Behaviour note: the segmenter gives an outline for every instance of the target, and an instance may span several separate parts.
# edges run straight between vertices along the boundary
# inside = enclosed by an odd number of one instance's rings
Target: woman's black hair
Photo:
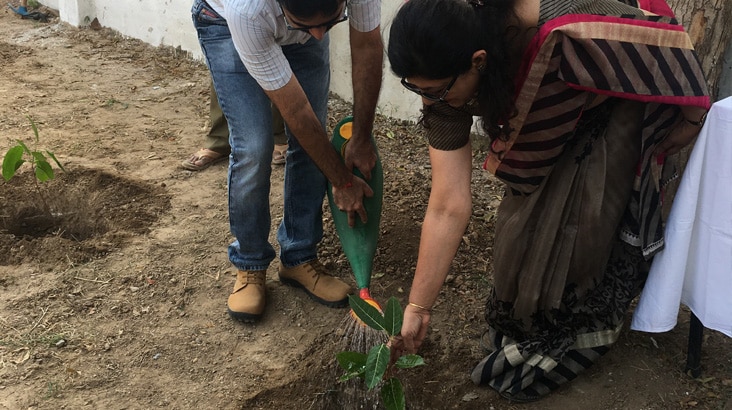
[[[278,0],[279,4],[291,14],[299,18],[306,19],[312,18],[321,15],[330,15],[334,14],[339,10],[340,6],[345,0]]]
[[[391,24],[387,52],[392,71],[399,77],[420,77],[428,79],[445,79],[468,72],[472,65],[472,57],[475,51],[483,50],[487,51],[487,61],[482,71],[477,98],[480,104],[483,128],[492,139],[506,137],[510,131],[507,124],[514,111],[514,75],[517,69],[515,57],[512,50],[513,40],[517,32],[515,24],[514,0],[433,0],[408,0],[400,9]]]

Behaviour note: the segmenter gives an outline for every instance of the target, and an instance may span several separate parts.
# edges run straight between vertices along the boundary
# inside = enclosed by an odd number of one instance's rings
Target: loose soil
[[[301,293],[278,282],[274,263],[267,274],[268,307],[262,322],[248,326],[229,320],[224,303],[235,279],[225,251],[232,238],[228,229],[225,163],[197,173],[179,169],[180,161],[202,145],[207,128],[209,78],[205,66],[173,48],[155,48],[105,29],[76,29],[53,18],[47,23],[22,20],[5,8],[0,14],[0,147],[2,154],[19,139],[34,145],[29,116],[38,124],[40,139],[35,148],[54,152],[67,169],[37,192],[27,165],[10,183],[0,182],[0,409],[163,409],[311,409],[372,408],[370,400],[354,400],[348,386],[338,385],[334,357],[344,344],[341,330],[348,311],[320,306]],[[580,378],[538,403],[519,405],[507,402],[490,389],[472,385],[467,374],[482,356],[483,306],[491,285],[491,249],[495,210],[501,198],[501,185],[479,167],[486,152],[477,144],[474,157],[474,214],[434,313],[433,326],[421,353],[428,365],[401,372],[410,409],[665,409],[669,408],[732,409],[732,341],[716,332],[705,332],[702,377],[694,380],[684,373],[689,314],[682,308],[677,328],[662,335],[625,331],[614,349]],[[394,295],[405,305],[416,258],[421,222],[429,192],[430,171],[426,145],[419,126],[379,115],[375,131],[385,171],[384,205],[380,238],[371,289],[378,301]],[[337,275],[352,283],[349,267],[338,243],[328,209],[324,204],[325,232],[319,256]],[[281,218],[283,168],[272,167],[272,217],[275,225]],[[332,97],[329,127],[351,112],[349,104]],[[53,210],[43,218],[44,203]]]

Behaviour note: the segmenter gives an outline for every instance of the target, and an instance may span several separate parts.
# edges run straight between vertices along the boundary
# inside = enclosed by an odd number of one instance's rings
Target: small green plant
[[[47,387],[46,392],[44,396],[44,399],[49,399],[58,397],[60,395],[62,387],[59,383],[52,381],[48,381],[47,383]]]
[[[115,99],[116,98],[110,98],[103,104],[107,107],[112,107],[116,104],[119,104],[123,109],[127,109],[129,105],[129,104],[123,102]]]
[[[29,162],[34,170],[37,182],[44,182],[53,179],[55,176],[53,169],[43,152],[35,150],[31,150],[22,140],[17,140],[17,144],[9,149],[4,157],[2,165],[2,174],[4,179],[8,181],[15,175],[17,171],[25,162]],[[34,134],[36,146],[39,142],[39,134],[37,126],[31,117],[28,115]],[[45,152],[57,165],[65,173],[65,169],[52,152],[45,150]]]
[[[44,195],[41,192],[39,183],[54,179],[55,175],[54,171],[46,156],[50,157],[64,173],[65,169],[52,152],[45,150],[45,154],[41,151],[29,148],[22,140],[18,139],[17,144],[11,147],[5,154],[2,164],[2,175],[6,182],[15,176],[17,171],[24,163],[29,162],[34,171],[35,178],[34,180],[36,191],[44,206],[44,209],[50,213],[50,209]],[[34,135],[35,146],[39,145],[39,132],[36,124],[30,116],[28,116]]]
[[[337,354],[337,360],[339,364],[347,373],[340,377],[340,381],[346,381],[357,377],[363,379],[369,390],[378,386],[387,375],[392,373],[392,368],[403,369],[424,365],[424,359],[418,355],[404,355],[390,365],[390,359],[391,353],[387,342],[372,347],[368,354],[346,351]],[[401,329],[403,318],[402,310],[397,299],[393,296],[388,300],[383,315],[379,310],[357,296],[349,296],[349,305],[358,318],[366,325],[376,330],[386,332],[390,342]],[[400,380],[394,376],[389,376],[381,387],[381,398],[387,410],[404,410],[406,406],[403,386]]]

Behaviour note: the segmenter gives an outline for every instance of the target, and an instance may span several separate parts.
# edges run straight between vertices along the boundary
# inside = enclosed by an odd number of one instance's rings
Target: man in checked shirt
[[[328,274],[317,258],[317,246],[322,238],[322,205],[328,180],[332,185],[334,199],[340,211],[347,212],[351,226],[357,217],[365,222],[367,217],[363,204],[364,196],[370,197],[373,192],[365,181],[351,173],[355,166],[368,180],[376,161],[376,153],[370,138],[382,76],[383,46],[380,34],[380,0],[195,0],[192,10],[194,24],[222,109],[229,124],[231,151],[228,180],[230,229],[236,239],[228,248],[230,260],[238,271],[233,290],[228,299],[228,311],[232,318],[245,322],[257,322],[265,311],[265,288],[266,270],[276,255],[268,239],[271,225],[269,199],[272,150],[273,146],[270,107],[271,102],[279,109],[287,126],[288,148],[284,187],[284,217],[276,233],[280,249],[279,278],[283,283],[301,288],[316,301],[330,307],[344,307],[352,290],[348,284]],[[331,145],[325,129],[330,76],[328,30],[338,23],[349,24],[354,102],[353,136],[347,146],[344,163]]]

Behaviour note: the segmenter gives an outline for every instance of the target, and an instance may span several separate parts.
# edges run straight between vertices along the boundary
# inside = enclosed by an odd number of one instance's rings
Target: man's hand
[[[372,197],[374,192],[366,181],[354,175],[350,186],[340,187],[332,186],[332,192],[334,201],[339,210],[347,213],[348,217],[348,223],[350,227],[355,227],[355,216],[358,215],[363,223],[367,223],[368,219],[367,214],[363,202],[364,197]]]
[[[333,185],[333,197],[338,209],[348,213],[349,226],[354,226],[357,213],[365,223],[367,219],[366,212],[363,202],[364,196],[369,197],[373,196],[373,191],[364,180],[352,175],[352,169],[347,168],[341,155],[334,149],[321,124],[311,107],[297,79],[294,75],[287,85],[277,90],[265,92],[281,113],[283,118],[297,140],[319,169]]]
[[[354,135],[346,144],[344,161],[346,166],[349,170],[353,170],[354,167],[359,170],[367,182],[371,180],[371,170],[374,168],[377,161],[377,156],[375,148],[372,143],[370,136],[358,136]]]

